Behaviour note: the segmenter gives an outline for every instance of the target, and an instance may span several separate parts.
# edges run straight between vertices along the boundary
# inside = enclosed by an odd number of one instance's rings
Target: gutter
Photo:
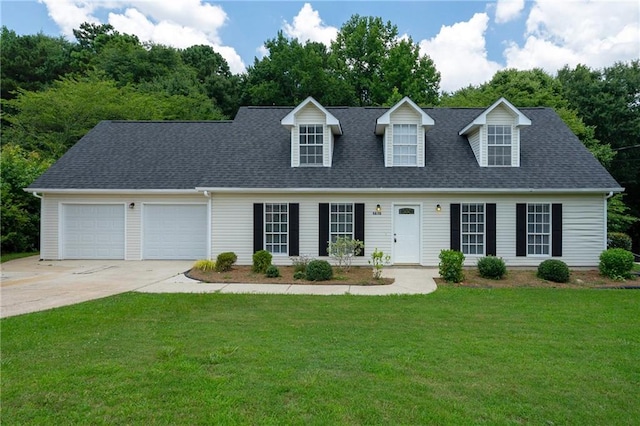
[[[615,188],[577,188],[573,189],[545,188],[538,189],[534,188],[425,188],[261,188],[239,187],[196,187],[195,190],[199,192],[218,193],[237,193],[241,192],[264,193],[324,193],[369,194],[373,193],[377,194],[384,193],[394,194],[405,193],[465,193],[474,194],[478,193],[495,194],[512,194],[516,193],[521,194],[544,193],[572,194],[603,193],[607,192],[611,194],[624,191],[624,188],[619,187]]]

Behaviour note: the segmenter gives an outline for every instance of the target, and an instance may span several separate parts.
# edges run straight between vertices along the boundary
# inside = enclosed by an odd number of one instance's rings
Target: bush
[[[631,252],[620,248],[612,248],[602,252],[600,256],[599,271],[603,275],[616,280],[623,280],[631,277],[631,270],[633,269],[634,257]]]
[[[237,255],[232,252],[222,252],[217,257],[215,270],[218,272],[225,272],[231,270],[232,266],[237,260]]]
[[[272,254],[265,250],[259,250],[253,254],[252,258],[253,260],[252,271],[258,273],[265,273],[268,267],[271,266],[272,258]]]
[[[312,281],[323,281],[330,280],[333,276],[333,271],[331,265],[325,260],[312,260],[307,266],[305,275],[307,280]]]
[[[607,248],[620,248],[631,252],[632,246],[632,240],[630,236],[624,233],[618,232],[611,232],[607,234]]]
[[[338,237],[335,242],[329,242],[328,247],[328,255],[335,260],[336,265],[339,269],[349,271],[354,256],[358,256],[364,248],[364,244],[361,240],[352,239],[348,237]]]
[[[305,272],[301,271],[296,271],[293,275],[294,280],[299,280],[307,278]]]
[[[203,259],[201,260],[197,260],[194,265],[193,268],[199,270],[203,272],[206,272],[215,270],[216,265],[215,261],[207,259]]]
[[[274,265],[269,265],[266,269],[265,273],[266,277],[271,278],[276,278],[281,276],[279,269]]]
[[[568,266],[562,261],[555,259],[549,259],[542,262],[538,267],[537,276],[545,280],[560,283],[565,283],[569,281],[570,272]]]
[[[506,273],[506,267],[505,263],[502,258],[500,258],[493,256],[488,256],[479,259],[477,263],[478,270],[481,277],[491,279],[498,280],[503,278]]]
[[[457,283],[461,282],[464,278],[462,267],[465,257],[460,251],[452,250],[441,250],[439,257],[440,258],[439,267],[439,271],[440,275],[445,281]]]
[[[302,272],[304,276],[308,263],[312,260],[309,256],[305,255],[301,255],[297,257],[292,257],[291,259],[294,270],[294,272]]]

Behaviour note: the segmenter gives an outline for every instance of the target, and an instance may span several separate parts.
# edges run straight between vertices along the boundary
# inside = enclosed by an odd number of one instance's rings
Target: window
[[[485,224],[485,204],[461,204],[461,248],[463,253],[469,255],[484,255]]]
[[[395,124],[393,127],[393,166],[417,166],[417,125],[411,124]]]
[[[488,166],[511,166],[511,126],[505,125],[488,125]]]
[[[335,242],[338,237],[345,237],[353,239],[354,237],[353,231],[354,229],[354,223],[353,204],[344,204],[342,203],[338,204],[334,203],[330,205],[330,217],[329,221],[330,231],[330,238],[332,242]]]
[[[310,166],[319,165],[323,165],[323,125],[300,125],[299,132],[299,136],[300,164]]]
[[[288,254],[288,204],[271,204],[267,203],[265,206],[265,218],[264,222],[265,236],[265,250],[266,250],[274,254]]]
[[[550,245],[550,227],[551,217],[549,204],[527,204],[527,254],[532,255],[549,255]]]

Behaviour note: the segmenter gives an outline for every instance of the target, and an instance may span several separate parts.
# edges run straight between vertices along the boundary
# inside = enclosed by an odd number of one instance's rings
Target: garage
[[[193,260],[207,258],[207,237],[208,233],[207,218],[207,204],[144,204],[143,209],[143,259],[177,259]]]
[[[125,249],[125,204],[62,204],[62,259],[124,259]]]

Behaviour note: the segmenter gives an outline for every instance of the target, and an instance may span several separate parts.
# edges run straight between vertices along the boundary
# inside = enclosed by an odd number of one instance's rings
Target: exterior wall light
[[[131,209],[134,209],[135,205],[134,201],[133,203],[132,201],[129,205],[130,210]]]
[[[442,209],[440,204],[437,204],[436,208],[436,212],[440,212]]]
[[[376,212],[379,213],[381,213],[381,205],[379,204],[377,204],[376,208]]]

